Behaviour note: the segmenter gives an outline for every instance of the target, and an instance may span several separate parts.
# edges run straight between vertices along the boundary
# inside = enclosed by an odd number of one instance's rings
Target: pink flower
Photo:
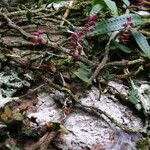
[[[70,43],[71,47],[70,48],[70,52],[68,54],[72,56],[74,59],[78,60],[80,56],[81,51],[84,50],[84,40],[86,39],[90,39],[94,36],[87,36],[87,34],[85,33],[91,32],[93,31],[92,27],[95,26],[96,23],[98,19],[99,18],[95,15],[91,16],[89,16],[87,17],[88,21],[87,22],[84,26],[84,28],[71,34],[71,39],[72,37],[71,41],[74,41]]]
[[[90,27],[91,26],[93,26],[97,23],[94,21],[93,21],[89,22]]]
[[[84,41],[85,40],[81,39],[77,42],[80,42],[78,43],[82,45],[84,42]]]
[[[68,54],[71,56],[72,56],[72,59],[73,57],[76,61],[79,60],[80,60],[80,56],[77,54],[69,52]]]
[[[132,22],[132,18],[131,17],[127,17],[127,22],[130,23]]]
[[[126,28],[127,27],[129,26],[127,25],[129,24],[125,23],[121,25]]]
[[[32,38],[31,41],[32,43],[39,44],[46,44],[48,41],[45,39],[41,37],[36,36]]]
[[[133,26],[132,18],[130,17],[128,17],[127,20],[128,25]]]
[[[132,18],[131,17],[127,17],[127,22],[121,25],[126,28],[129,26],[133,27],[134,25],[132,21]]]
[[[37,31],[32,33],[32,35],[34,35],[36,36],[32,38],[31,41],[32,43],[41,44],[46,44],[48,42],[46,38],[45,40],[42,36],[45,32],[46,34],[46,31],[42,29],[38,29]]]
[[[70,45],[74,47],[78,44],[75,42],[71,42]]]
[[[83,47],[82,46],[78,46],[76,47],[79,52],[81,52],[82,49],[83,51]]]
[[[94,15],[96,16],[93,16],[93,21],[97,21],[98,20],[98,16]]]
[[[84,27],[89,28],[87,27],[91,27],[90,26],[89,22],[85,24]]]
[[[120,41],[124,44],[127,44],[130,40],[131,33],[131,29],[126,29],[128,30],[121,30],[119,36]]]
[[[38,31],[36,31],[40,34],[43,34],[47,32],[43,29],[38,29]]]
[[[40,35],[39,32],[34,32],[30,34],[38,36]]]
[[[71,36],[73,39],[78,37],[78,34],[77,33],[73,33]]]
[[[47,32],[46,31],[42,29],[38,29],[37,31],[32,33],[32,35],[34,35],[38,36],[43,34]]]
[[[131,35],[131,29],[129,29],[125,31],[129,34],[130,33]]]
[[[39,37],[34,36],[36,37],[31,38],[31,42],[33,43],[37,43],[37,38]]]
[[[75,53],[75,49],[70,49],[70,52],[68,53],[72,54]]]
[[[83,31],[79,31],[77,34],[80,36],[84,35],[86,33]]]
[[[45,44],[45,43],[43,39],[44,38],[38,37],[37,39],[37,43],[40,44]]]
[[[89,16],[87,17],[88,21],[97,21],[98,19],[99,18],[95,15],[91,16]]]

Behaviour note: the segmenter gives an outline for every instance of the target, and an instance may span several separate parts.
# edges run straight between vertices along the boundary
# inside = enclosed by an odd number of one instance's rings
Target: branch
[[[93,74],[90,79],[92,81],[97,77],[101,69],[102,70],[103,69],[108,59],[109,51],[110,49],[109,48],[111,40],[114,39],[119,32],[118,31],[114,31],[116,32],[113,32],[105,48],[105,52],[104,57],[98,66]]]
[[[32,35],[23,30],[22,28],[18,26],[5,14],[0,12],[0,16],[4,18],[7,22],[9,27],[10,27],[18,31],[24,36],[29,39],[30,38],[32,38],[36,37]]]
[[[117,61],[107,63],[104,67],[105,68],[113,66],[128,66],[136,64],[142,64],[146,61],[143,59],[135,59],[137,60],[127,61],[129,60]]]
[[[59,134],[59,129],[58,131],[46,132],[42,138],[40,138],[40,140],[36,143],[32,145],[31,146],[29,149],[30,150],[37,150],[38,149],[43,150],[47,150],[48,145],[52,142],[55,137]]]

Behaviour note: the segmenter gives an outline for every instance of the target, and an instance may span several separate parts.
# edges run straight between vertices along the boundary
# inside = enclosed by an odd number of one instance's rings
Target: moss
[[[144,138],[137,143],[137,148],[140,150],[148,150],[150,146],[150,138],[146,137],[148,138]]]

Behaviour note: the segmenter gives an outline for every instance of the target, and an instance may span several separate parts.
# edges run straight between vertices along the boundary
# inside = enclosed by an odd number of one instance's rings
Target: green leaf
[[[111,43],[110,47],[111,45],[111,49],[115,50],[113,49],[119,49],[126,53],[131,53],[133,51],[131,49],[126,46],[119,43],[114,40],[112,40]]]
[[[80,62],[78,62],[78,63],[80,67],[78,70],[78,71],[73,72],[78,78],[87,83],[88,83],[92,82],[90,81],[89,78],[92,72],[91,73],[91,68],[90,70],[87,66]]]
[[[132,33],[138,45],[147,57],[150,58],[150,47],[146,38],[142,33],[136,30],[133,30]]]
[[[59,2],[61,0],[48,0],[49,3],[55,2]]]
[[[130,5],[130,1],[128,0],[121,0],[123,1],[125,5],[129,6]]]
[[[97,0],[92,0],[92,3],[91,1],[92,6],[93,6],[97,4],[102,4],[103,1]]]
[[[131,103],[135,105],[139,103],[140,99],[139,95],[138,94],[138,90],[137,89],[133,89],[129,91],[128,95],[128,99]]]
[[[139,15],[135,14],[124,14],[126,15],[122,15],[116,18],[110,18],[110,19],[99,22],[97,24],[95,27],[93,32],[89,33],[89,35],[96,36],[94,35],[99,35],[111,33],[111,32],[121,30],[125,28],[123,25],[124,24],[127,22],[127,18],[130,18],[131,16],[132,23],[136,26],[141,25],[145,24],[144,23]],[[131,28],[130,26],[129,28]]]
[[[140,97],[137,89],[133,89],[129,91],[128,96],[128,100],[133,104],[134,104],[137,110],[140,110],[142,107],[140,103]]]
[[[95,15],[103,8],[103,6],[99,4],[97,4],[93,6],[91,12],[90,11],[90,16]]]
[[[17,147],[15,147],[10,150],[21,150]]]
[[[115,2],[111,0],[104,0],[105,3],[110,10],[113,17],[117,17],[118,15],[118,10]]]
[[[109,70],[105,70],[107,71],[101,76],[106,80],[110,80],[114,78],[115,78],[116,74],[111,73]]]
[[[83,81],[87,83],[90,83],[89,77],[88,79],[87,77],[83,71],[79,70],[78,72],[74,72],[75,75]]]

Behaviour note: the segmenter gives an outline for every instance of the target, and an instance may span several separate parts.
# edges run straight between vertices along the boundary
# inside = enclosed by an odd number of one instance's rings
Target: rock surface
[[[99,150],[128,150],[135,149],[136,143],[142,136],[139,134],[130,134],[123,131],[118,128],[113,124],[104,116],[95,116],[87,112],[83,111],[80,107],[76,107],[73,111],[67,118],[65,122],[64,127],[70,132],[67,134],[62,134],[56,139],[54,143],[59,149],[66,150],[80,150],[84,149]],[[135,114],[132,111],[129,107],[122,104],[115,98],[112,98],[111,95],[106,94],[102,94],[99,101],[99,90],[93,86],[90,91],[87,91],[87,96],[80,99],[84,105],[97,107],[105,111],[109,114],[116,120],[120,123],[131,128],[139,128],[143,127],[141,119]],[[39,94],[38,99],[37,108],[37,112],[33,113],[29,113],[28,117],[33,117],[37,118],[37,122],[42,125],[50,121],[59,122],[62,115],[61,109],[57,105],[56,101],[60,101],[62,103],[66,96],[62,93],[55,90],[52,94],[43,93]]]

